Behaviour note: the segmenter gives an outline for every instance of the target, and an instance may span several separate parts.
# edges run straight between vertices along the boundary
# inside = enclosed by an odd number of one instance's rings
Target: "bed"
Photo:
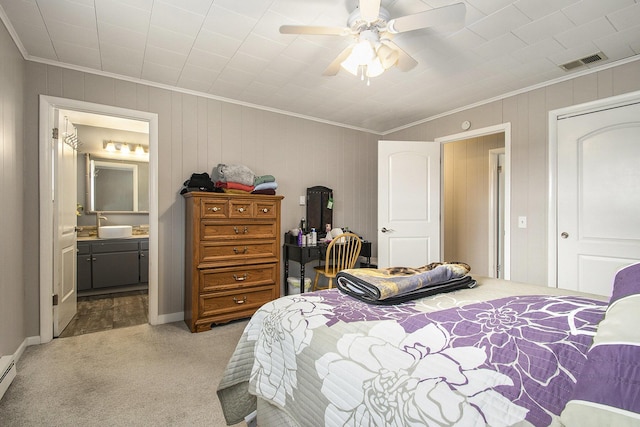
[[[489,278],[475,278],[477,286],[390,305],[367,304],[335,289],[282,297],[261,307],[249,322],[229,362],[217,392],[228,425],[236,424],[257,408],[258,426],[441,426],[445,425],[536,426],[640,425],[640,320],[640,264],[621,270],[615,277],[613,296],[609,298]],[[635,322],[636,328],[624,327]]]

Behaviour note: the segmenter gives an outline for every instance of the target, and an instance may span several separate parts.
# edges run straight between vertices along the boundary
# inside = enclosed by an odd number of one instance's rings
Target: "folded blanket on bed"
[[[218,181],[223,182],[234,182],[250,186],[254,186],[255,173],[250,169],[243,165],[228,165],[219,163],[216,167],[213,168],[211,178],[214,182]]]
[[[472,288],[477,283],[468,274],[470,270],[469,265],[462,263],[433,263],[417,269],[412,268],[396,267],[384,269],[350,269],[340,271],[336,277],[337,287],[340,291],[365,302],[373,304],[395,304],[417,298],[464,288]]]

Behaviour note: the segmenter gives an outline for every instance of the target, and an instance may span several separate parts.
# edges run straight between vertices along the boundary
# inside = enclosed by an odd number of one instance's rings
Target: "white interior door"
[[[557,128],[558,152],[557,221],[558,287],[610,296],[613,276],[619,268],[640,261],[640,148],[640,103],[559,119]]]
[[[54,336],[58,337],[75,315],[77,310],[76,275],[77,245],[76,232],[77,218],[76,214],[77,192],[77,149],[64,141],[67,134],[72,132],[72,125],[67,123],[64,118],[58,118],[58,110],[54,109],[54,123],[58,123],[58,139],[53,139],[54,154],[53,152],[54,210],[58,212],[54,217],[54,232],[56,236],[54,240],[54,288],[53,292],[57,299],[57,305],[53,306]]]
[[[383,268],[393,266],[417,267],[433,262],[440,261],[441,255],[440,238],[441,144],[434,142],[398,141],[379,141],[378,150],[378,267]]]

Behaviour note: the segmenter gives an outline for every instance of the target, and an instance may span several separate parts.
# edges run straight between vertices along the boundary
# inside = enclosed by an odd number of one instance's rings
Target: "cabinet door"
[[[103,253],[93,254],[93,288],[100,288],[129,285],[133,285],[139,282],[139,251],[132,252]]]
[[[92,279],[91,274],[91,254],[87,253],[88,254],[78,254],[77,259],[77,291],[90,290],[91,288],[91,283]]]
[[[140,268],[140,283],[148,283],[149,271],[149,250],[140,250],[140,260],[139,264]]]

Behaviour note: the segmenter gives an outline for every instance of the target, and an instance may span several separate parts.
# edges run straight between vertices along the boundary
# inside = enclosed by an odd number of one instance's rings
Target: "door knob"
[[[566,239],[570,236],[569,235],[567,232],[562,232],[561,234],[561,238]]]
[[[392,229],[388,229],[385,227],[384,226],[381,230],[384,233],[391,232],[395,231]]]

